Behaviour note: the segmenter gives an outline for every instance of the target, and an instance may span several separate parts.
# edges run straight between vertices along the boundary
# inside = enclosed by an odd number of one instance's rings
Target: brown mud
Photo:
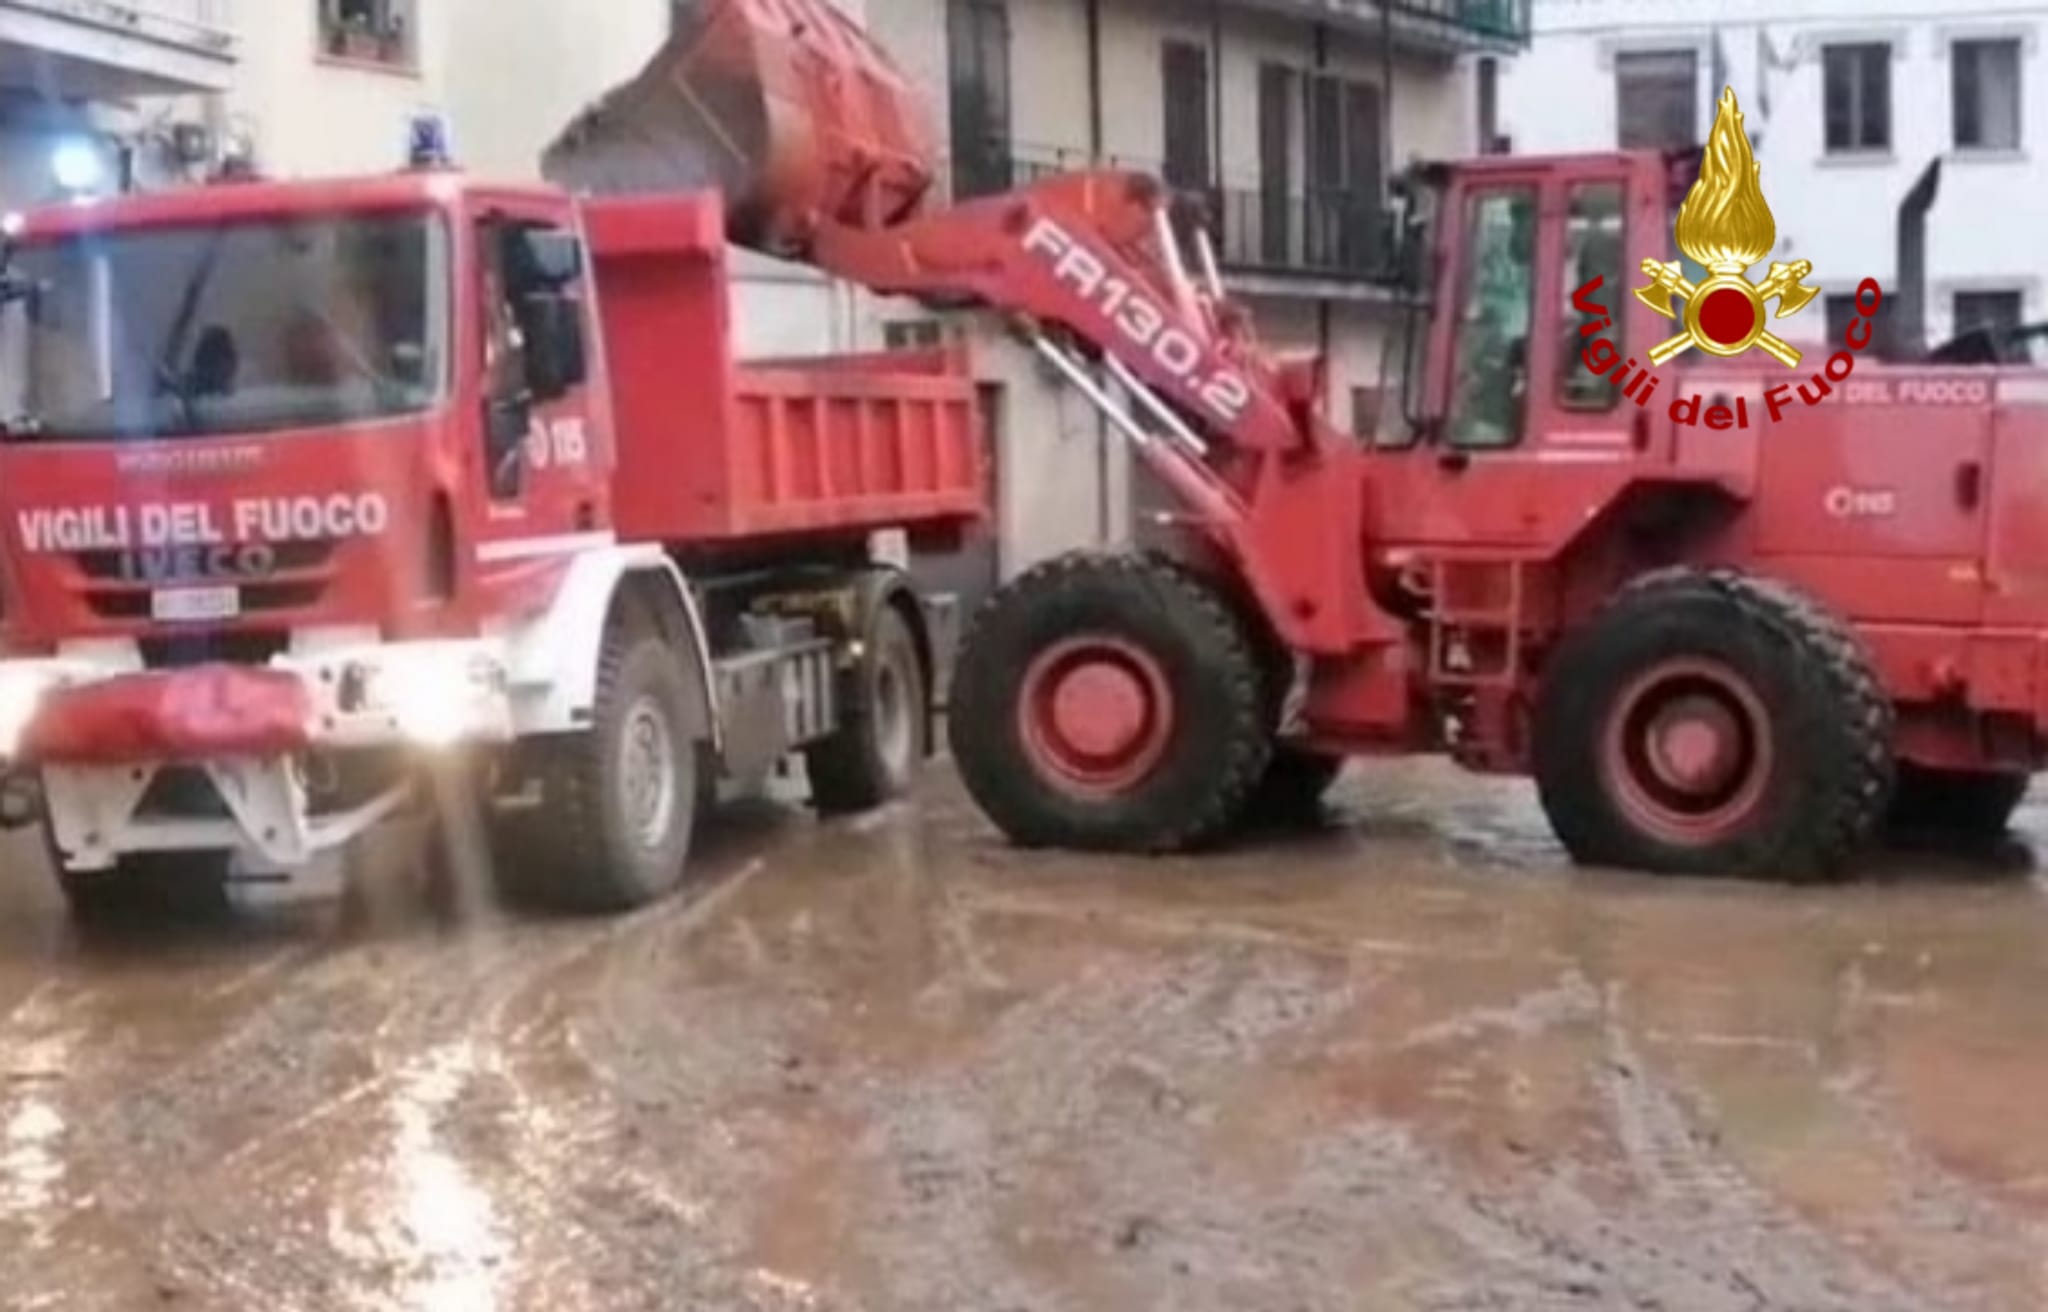
[[[1339,788],[1330,826],[1196,859],[1122,862],[1004,847],[936,767],[916,804],[843,824],[764,802],[728,810],[704,836],[688,896],[621,922],[547,921],[492,913],[453,931],[423,916],[367,927],[320,903],[206,928],[83,940],[69,929],[25,845],[13,846],[0,899],[0,1307],[15,1309],[1269,1309],[2034,1309],[2048,1299],[2048,979],[2048,920],[2029,837],[2048,837],[2048,807],[2025,812],[2016,842],[1973,858],[1889,857],[1856,885],[1815,889],[1677,881],[1569,868],[1523,787],[1424,764],[1357,768]]]

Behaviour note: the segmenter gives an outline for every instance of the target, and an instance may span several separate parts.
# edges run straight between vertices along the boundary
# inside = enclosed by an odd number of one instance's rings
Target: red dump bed
[[[963,356],[952,352],[896,352],[739,366],[732,353],[730,286],[723,200],[715,193],[588,201],[585,215],[602,316],[602,347],[613,387],[618,443],[614,514],[622,538],[712,544],[789,535],[843,535],[899,525],[915,531],[962,527],[986,513],[974,387]]]

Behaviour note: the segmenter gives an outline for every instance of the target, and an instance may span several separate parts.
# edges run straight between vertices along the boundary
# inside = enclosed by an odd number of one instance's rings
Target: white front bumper
[[[39,769],[52,839],[75,870],[107,869],[128,852],[237,850],[276,870],[296,867],[351,840],[404,804],[411,784],[410,772],[400,771],[376,796],[344,812],[314,815],[309,801],[303,752],[260,757],[81,765],[45,764]],[[269,668],[297,675],[311,698],[306,735],[311,752],[408,746],[430,751],[462,745],[508,743],[516,735],[503,645],[488,639],[342,646],[278,656]],[[0,661],[0,760],[11,758],[37,702],[52,689],[83,686],[142,672],[139,662],[116,650],[41,660]],[[204,772],[228,814],[223,819],[145,814],[141,805],[160,772],[174,765]]]

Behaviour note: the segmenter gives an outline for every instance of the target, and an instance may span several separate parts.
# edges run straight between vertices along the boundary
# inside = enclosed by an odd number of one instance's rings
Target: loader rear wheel
[[[522,743],[525,772],[541,784],[540,808],[506,817],[494,836],[494,862],[501,890],[515,902],[573,912],[618,913],[649,905],[674,891],[682,882],[700,797],[698,744],[692,730],[692,694],[684,660],[647,619],[629,614],[614,619],[602,647],[591,728],[583,733]]]
[[[907,793],[927,752],[929,717],[927,680],[916,637],[901,608],[887,603],[877,607],[864,641],[857,692],[840,729],[807,751],[806,762],[815,805],[824,813],[868,810]]]
[[[1534,771],[1543,805],[1561,841],[1578,861],[1667,873],[1810,879],[1836,875],[1873,834],[1891,796],[1891,709],[1854,634],[1810,601],[1782,585],[1729,572],[1680,569],[1639,579],[1561,645],[1546,673],[1535,716]]]
[[[1996,838],[2006,833],[2012,816],[2029,789],[2031,778],[2024,773],[1940,770],[1901,761],[1898,767],[1898,784],[1887,818],[1887,830],[1895,837],[1922,835],[1971,839]]]
[[[983,811],[1019,845],[1153,853],[1191,849],[1211,841],[1235,820],[1266,767],[1272,747],[1263,712],[1261,670],[1242,627],[1219,596],[1192,574],[1135,556],[1073,553],[1030,570],[986,602],[963,639],[948,714],[950,744],[965,785]]]

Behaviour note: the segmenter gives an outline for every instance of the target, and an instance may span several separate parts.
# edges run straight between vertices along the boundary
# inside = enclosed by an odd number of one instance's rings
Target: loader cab
[[[522,544],[564,539],[609,523],[608,422],[602,389],[594,384],[586,272],[573,202],[550,189],[481,187],[452,172],[422,170],[377,177],[195,188],[33,212],[16,224],[0,289],[0,592],[7,640],[30,645],[204,625],[208,633],[257,632],[274,645],[305,629],[374,626],[388,637],[465,635],[505,609],[500,574],[532,562]]]
[[[1383,407],[1373,451],[1390,507],[1450,507],[1423,536],[1473,534],[1510,540],[1559,530],[1506,486],[1510,471],[1589,465],[1599,455],[1618,465],[1648,449],[1659,430],[1660,405],[1643,362],[1660,320],[1631,294],[1643,258],[1668,258],[1670,173],[1665,160],[1652,153],[1550,157],[1499,157],[1416,170],[1406,180],[1403,302],[1387,341],[1382,395],[1401,400]]]

